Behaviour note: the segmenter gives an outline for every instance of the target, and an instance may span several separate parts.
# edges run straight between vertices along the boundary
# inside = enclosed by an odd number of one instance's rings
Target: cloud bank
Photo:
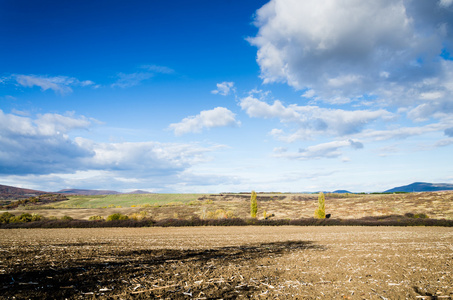
[[[370,101],[381,104],[410,107],[409,117],[415,120],[422,120],[430,116],[442,117],[442,114],[453,112],[452,98],[453,94],[452,78],[453,62],[445,57],[453,51],[453,12],[451,1],[413,1],[393,0],[379,1],[333,0],[322,1],[272,0],[256,12],[255,24],[259,30],[255,37],[249,38],[249,42],[258,48],[257,59],[264,83],[283,82],[302,91],[304,95],[319,101],[340,104],[355,102]]]
[[[177,182],[182,174],[188,174],[191,167],[208,160],[206,154],[216,150],[218,146],[204,147],[196,143],[163,143],[150,141],[146,142],[101,143],[80,137],[69,137],[77,130],[88,130],[92,125],[92,121],[82,116],[51,114],[39,115],[35,117],[26,117],[5,113],[0,110],[0,159],[0,176],[47,176],[72,177],[77,177],[77,174],[94,177],[103,175],[115,180],[145,183],[152,178],[159,178],[159,183],[163,183],[166,178],[169,184]],[[156,185],[151,181],[150,186]]]
[[[344,136],[361,132],[369,124],[377,120],[388,120],[392,118],[393,114],[383,109],[375,110],[360,110],[350,111],[339,109],[331,109],[308,105],[304,106],[293,104],[285,106],[281,101],[277,100],[270,104],[263,100],[251,95],[241,99],[239,105],[250,117],[267,119],[272,118],[278,118],[281,123],[292,124],[295,128],[293,134],[284,137],[282,129],[274,129],[270,134],[283,141],[291,142],[310,139],[317,135]]]

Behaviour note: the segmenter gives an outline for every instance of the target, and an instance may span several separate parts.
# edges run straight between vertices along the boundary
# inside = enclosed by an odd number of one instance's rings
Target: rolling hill
[[[48,192],[41,191],[29,189],[19,188],[11,186],[1,185],[0,186],[0,199],[8,200],[9,199],[25,199],[31,196],[39,195],[48,194]]]

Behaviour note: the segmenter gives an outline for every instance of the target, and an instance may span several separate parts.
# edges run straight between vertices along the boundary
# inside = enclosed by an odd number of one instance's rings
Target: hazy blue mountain
[[[425,192],[436,191],[449,190],[453,190],[453,184],[441,183],[434,183],[418,182],[414,182],[414,183],[404,186],[397,187],[384,191],[389,193],[396,192]]]
[[[124,193],[127,194],[150,194],[152,193],[147,191],[141,190],[135,190],[130,192]]]
[[[345,190],[336,190],[331,193],[344,194],[349,194],[352,192]]]

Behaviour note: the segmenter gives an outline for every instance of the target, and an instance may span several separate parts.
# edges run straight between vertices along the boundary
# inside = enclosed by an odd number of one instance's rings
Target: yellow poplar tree
[[[320,192],[318,196],[318,208],[316,209],[314,214],[315,218],[317,218],[321,219],[325,218],[326,214],[325,213],[325,197],[323,193],[324,192]]]
[[[257,196],[255,191],[252,191],[251,196],[251,216],[252,218],[256,218],[257,212],[257,206],[258,208],[257,201]]]

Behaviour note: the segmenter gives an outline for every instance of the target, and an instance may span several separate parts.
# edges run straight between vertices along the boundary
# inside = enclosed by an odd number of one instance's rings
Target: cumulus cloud
[[[274,150],[274,157],[280,157],[289,159],[304,160],[312,159],[329,158],[335,158],[343,155],[339,148],[350,147],[354,149],[359,149],[363,148],[363,144],[361,142],[353,140],[342,140],[340,141],[334,141],[311,146],[301,149],[297,152],[278,151],[278,149]]]
[[[240,100],[239,104],[244,111],[251,117],[260,118],[277,118],[283,123],[292,123],[297,127],[296,132],[289,137],[282,138],[283,130],[273,130],[270,134],[278,138],[289,142],[302,139],[308,139],[314,134],[326,134],[340,136],[361,132],[365,128],[367,124],[379,119],[385,120],[394,117],[391,113],[383,109],[377,110],[363,110],[349,111],[338,109],[329,109],[316,106],[301,106],[296,104],[284,105],[281,101],[277,100],[270,104],[251,95]]]
[[[179,136],[188,133],[197,133],[202,132],[203,129],[216,128],[214,127],[237,126],[241,123],[235,119],[235,114],[226,108],[222,107],[218,107],[211,110],[206,110],[195,116],[191,116],[184,118],[181,122],[177,123],[170,124],[169,129],[174,131],[175,135]]]
[[[121,171],[128,171],[150,175],[159,175],[180,172],[192,165],[201,162],[205,160],[204,154],[212,150],[193,144],[160,143],[158,142],[114,143],[95,143],[89,140],[79,138],[75,141],[81,146],[92,151],[94,155],[85,159],[85,164],[90,166],[94,169]]]
[[[0,175],[28,175],[69,174],[77,172],[101,171],[110,173],[111,178],[148,178],[152,176],[176,176],[194,165],[207,160],[206,153],[216,150],[218,146],[204,147],[194,143],[181,144],[177,143],[144,142],[130,143],[99,143],[82,137],[70,138],[75,129],[89,129],[92,125],[92,121],[82,116],[51,114],[39,115],[35,117],[27,117],[4,113],[0,109]]]
[[[225,96],[226,96],[231,92],[233,91],[234,93],[234,82],[224,82],[220,83],[217,83],[217,89],[210,92],[213,94],[219,94]]]
[[[88,150],[83,148],[78,145],[68,137],[67,133],[72,130],[77,129],[85,129],[89,127],[91,122],[84,117],[64,116],[56,114],[47,114],[38,116],[36,119],[7,114],[0,110],[0,146],[0,173],[5,174],[46,174],[52,172],[62,172],[77,169],[82,158],[92,155],[93,153]]]
[[[453,70],[453,62],[443,59],[439,56],[443,50],[453,51],[453,12],[450,0],[432,1],[407,1],[397,0],[375,1],[337,0],[318,1],[272,0],[257,11],[255,24],[259,29],[257,36],[249,38],[249,42],[258,48],[257,61],[261,70],[261,77],[265,83],[284,82],[298,89],[307,91],[304,96],[317,95],[316,99],[332,103],[343,103],[360,100],[367,96],[371,96],[382,104],[412,107],[427,104],[409,116],[420,120],[424,115],[440,113],[445,106],[451,111],[450,103],[453,95],[451,88],[451,74]],[[437,103],[429,103],[434,98]]]
[[[72,77],[62,76],[55,76],[55,77],[35,75],[26,75],[16,74],[9,77],[16,81],[20,85],[26,87],[31,87],[36,86],[40,87],[44,91],[50,89],[57,93],[62,94],[66,94],[72,92],[72,87],[77,86],[95,86],[93,82],[89,80],[81,81],[77,79]]]

